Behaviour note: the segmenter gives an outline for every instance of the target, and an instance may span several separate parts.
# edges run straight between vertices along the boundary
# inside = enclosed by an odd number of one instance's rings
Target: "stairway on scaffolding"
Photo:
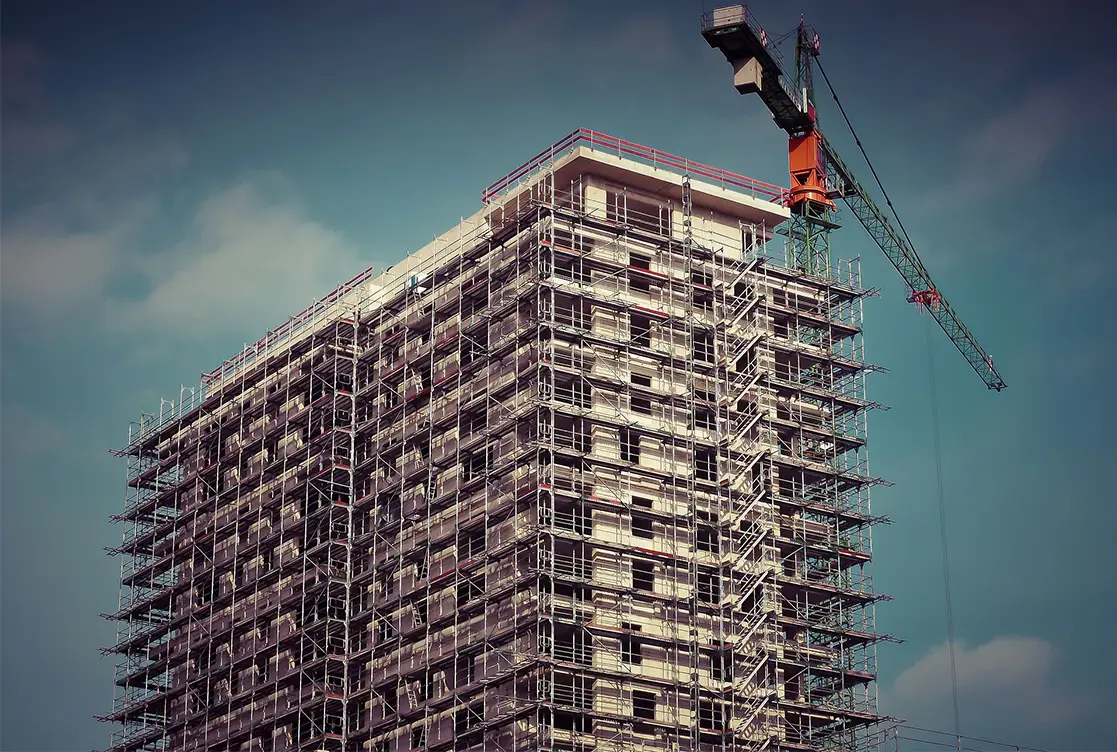
[[[761,715],[774,696],[772,688],[767,686],[768,676],[763,670],[771,663],[773,644],[771,630],[773,622],[773,612],[763,596],[764,588],[772,585],[772,571],[766,571],[743,582],[741,593],[762,593],[753,610],[741,624],[739,632],[731,638],[730,643],[734,653],[745,652],[746,660],[741,672],[735,674],[732,684],[734,703],[734,716],[729,729],[748,750],[762,750],[770,744],[770,736],[764,732],[761,739],[749,738],[755,735],[756,719]],[[758,684],[758,676],[764,676]]]

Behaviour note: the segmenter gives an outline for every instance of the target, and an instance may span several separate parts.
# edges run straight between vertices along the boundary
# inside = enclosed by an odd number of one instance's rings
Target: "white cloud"
[[[198,208],[189,238],[143,265],[150,291],[138,301],[115,301],[109,307],[109,320],[114,327],[127,331],[157,330],[169,334],[200,337],[235,328],[262,335],[267,328],[273,327],[356,273],[363,266],[357,253],[345,238],[309,218],[286,181],[280,175],[268,174],[246,180],[209,198]]]
[[[1010,741],[1019,739],[1022,732],[1056,730],[1088,714],[1092,709],[1089,701],[1068,688],[1060,686],[1056,676],[1060,653],[1051,643],[1033,636],[999,636],[984,644],[970,648],[962,643],[956,644],[957,681],[964,733],[975,735],[994,733]],[[888,692],[882,692],[882,707],[888,712],[905,718],[914,725],[932,728],[951,728],[952,704],[949,647],[943,644],[931,651],[897,678]]]
[[[96,199],[97,181],[53,203],[40,204],[5,222],[0,232],[0,269],[4,304],[31,315],[31,321],[60,332],[62,323],[73,330],[94,326],[115,334],[144,334],[157,331],[170,337],[202,338],[221,332],[236,332],[252,340],[369,265],[345,238],[310,218],[292,187],[278,173],[255,175],[213,194],[197,206],[184,239],[163,210],[158,190],[166,181],[151,175],[165,170],[173,150],[166,157],[136,154],[126,167],[132,178],[114,174],[108,198]],[[166,246],[153,245],[152,238],[161,233],[176,238]],[[141,191],[151,184],[157,187],[146,196]]]
[[[278,174],[257,174],[217,191],[184,213],[194,221],[182,228],[182,190],[188,187],[189,154],[175,136],[146,129],[128,103],[101,92],[81,97],[88,100],[81,123],[60,122],[41,80],[48,61],[31,45],[4,46],[5,105],[3,116],[5,187],[0,244],[0,282],[5,313],[20,313],[21,327],[39,328],[55,337],[161,332],[165,341],[224,333],[253,340],[366,266],[346,239],[309,218],[291,186]],[[171,195],[177,195],[176,214],[169,212]]]
[[[79,123],[60,119],[60,108],[42,82],[50,62],[32,44],[3,41],[3,79],[2,144],[4,168],[3,222],[0,231],[0,283],[4,305],[30,315],[33,323],[56,327],[78,313],[84,316],[99,305],[121,270],[127,268],[141,241],[141,235],[160,214],[160,192],[169,177],[179,175],[188,162],[186,151],[174,137],[146,130],[121,108],[102,106],[86,108],[95,115]]]
[[[102,298],[107,281],[122,261],[122,249],[153,210],[151,202],[140,199],[108,207],[106,213],[88,222],[82,221],[79,211],[73,205],[43,204],[5,223],[0,233],[0,282],[5,303],[16,305],[48,324],[53,324],[76,309],[93,304]]]
[[[1116,106],[1110,83],[1117,70],[1111,63],[1040,82],[1026,89],[1024,94],[998,113],[985,120],[965,141],[958,156],[958,166],[946,184],[932,191],[927,198],[932,210],[941,211],[971,205],[982,207],[989,201],[1010,201],[1021,187],[1036,179],[1053,155],[1075,135],[1086,130],[1091,120],[1080,115],[1084,107],[1095,114],[1112,113]]]

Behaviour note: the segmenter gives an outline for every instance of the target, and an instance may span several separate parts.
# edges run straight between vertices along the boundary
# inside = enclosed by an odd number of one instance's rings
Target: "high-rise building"
[[[592,132],[580,130],[484,191],[482,210],[393,268],[362,274],[205,377],[201,387],[135,425],[127,448],[128,476],[119,620],[113,750],[424,750],[818,750],[863,748],[876,715],[873,606],[867,465],[859,271],[851,262],[810,275],[790,267],[775,232],[788,218],[783,189]]]

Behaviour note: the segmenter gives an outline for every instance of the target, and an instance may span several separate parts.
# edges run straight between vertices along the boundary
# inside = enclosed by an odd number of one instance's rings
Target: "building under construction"
[[[788,262],[779,230],[789,218],[786,190],[585,130],[576,132],[484,191],[482,210],[385,273],[365,272],[205,377],[201,386],[133,426],[128,447],[128,494],[124,524],[119,625],[112,750],[581,751],[864,749],[877,719],[869,503],[861,324],[862,289],[856,261],[807,272]]]

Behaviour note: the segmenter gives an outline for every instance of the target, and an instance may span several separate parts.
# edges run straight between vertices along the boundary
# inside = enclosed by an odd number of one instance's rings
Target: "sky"
[[[428,1],[416,6],[369,1],[112,3],[7,1],[0,10],[2,191],[0,225],[0,750],[79,750],[105,747],[110,729],[91,717],[111,709],[113,662],[97,650],[114,642],[113,626],[98,616],[115,610],[119,562],[104,554],[123,532],[107,519],[124,505],[124,465],[107,451],[127,443],[128,424],[297,311],[368,266],[395,263],[479,207],[481,189],[575,128],[587,127],[774,183],[786,184],[786,140],[758,98],[737,95],[726,62],[700,38],[701,2]],[[861,257],[866,284],[881,292],[866,303],[866,357],[887,370],[870,377],[870,396],[891,408],[870,415],[871,469],[895,484],[874,491],[874,510],[893,521],[874,532],[875,587],[892,596],[878,611],[879,629],[904,641],[879,649],[880,707],[923,728],[953,729],[932,413],[939,419],[962,733],[1050,750],[1115,750],[1117,577],[1117,515],[1112,472],[1117,328],[1111,293],[1117,278],[1117,218],[1106,197],[1116,165],[1109,139],[1116,110],[1111,34],[1117,12],[1100,2],[770,2],[750,5],[773,37],[794,29],[801,11],[821,34],[823,63],[918,250],[943,292],[993,357],[1009,388],[990,393],[938,330],[909,304],[898,276],[848,211],[833,244],[837,257]],[[831,100],[818,95],[820,125],[865,185],[872,180]]]

